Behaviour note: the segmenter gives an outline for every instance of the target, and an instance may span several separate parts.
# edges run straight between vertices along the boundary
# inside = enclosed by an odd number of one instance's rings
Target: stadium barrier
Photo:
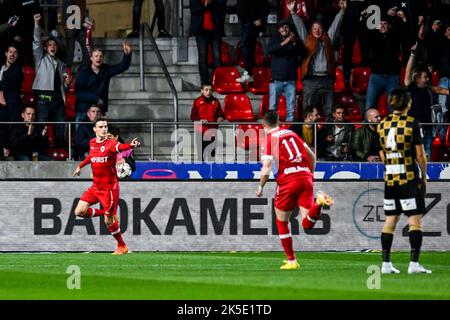
[[[257,185],[256,181],[182,181],[161,180],[152,182],[144,181],[121,181],[120,222],[125,239],[131,251],[280,251],[273,211],[274,182],[269,182],[261,199],[255,196]],[[79,197],[90,185],[91,181],[0,181],[0,218],[3,223],[0,238],[0,251],[112,251],[116,242],[109,234],[101,218],[76,218],[73,212]],[[379,237],[384,219],[383,206],[383,181],[337,181],[316,181],[315,190],[324,190],[335,197],[335,206],[323,210],[320,222],[308,234],[300,227],[298,217],[291,220],[291,226],[295,249],[299,251],[350,250],[380,250]],[[428,183],[426,199],[427,211],[423,221],[424,237],[423,246],[424,250],[450,250],[450,200],[444,195],[450,193],[450,184],[446,181],[434,181]],[[403,217],[395,233],[394,250],[410,250],[406,221]]]
[[[137,160],[164,161],[171,161],[177,163],[200,163],[197,152],[197,146],[201,144],[201,136],[195,133],[201,126],[201,122],[121,122],[109,121],[110,125],[119,128],[125,141],[138,137],[141,142],[140,148],[135,151]],[[261,145],[265,135],[261,123],[254,122],[215,123],[211,122],[207,125],[217,125],[219,129],[209,128],[208,133],[216,135],[215,158],[215,163],[258,163],[261,152]],[[66,145],[54,154],[51,152],[47,155],[57,160],[74,160],[74,148],[76,127],[80,124],[92,124],[88,122],[33,122],[40,127],[47,126],[50,145],[50,150],[55,151],[53,147],[54,139],[54,128],[58,125],[64,126]],[[429,123],[423,123],[422,128],[431,128],[435,137],[433,141],[432,161],[440,161],[444,162],[449,159],[450,147],[450,123],[443,123],[438,125]],[[318,132],[322,126],[329,123],[314,123],[314,146],[318,144],[317,140]],[[17,126],[23,126],[23,122],[0,122],[0,125]],[[289,128],[291,124],[305,124],[302,122],[282,122],[281,127],[285,129]],[[350,124],[358,128],[369,123],[359,122],[348,122],[343,124]],[[211,152],[211,149],[207,149],[206,153]],[[348,144],[352,141],[342,141]]]

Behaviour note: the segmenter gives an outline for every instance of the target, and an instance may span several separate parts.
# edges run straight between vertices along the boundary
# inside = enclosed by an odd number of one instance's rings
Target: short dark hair
[[[345,112],[346,110],[346,109],[343,105],[337,104],[335,105],[333,105],[332,108],[332,113],[335,113],[337,109],[344,109]]]
[[[306,106],[303,112],[303,119],[305,119],[311,114],[314,112],[314,109],[320,110],[318,109],[320,108],[314,105],[308,105],[310,106]]]
[[[15,43],[12,43],[8,44],[5,48],[5,52],[6,52],[11,48],[17,49],[16,50],[18,53],[19,51],[19,49],[17,44]]]
[[[95,51],[99,51],[100,52],[103,54],[103,50],[99,47],[95,47],[93,48],[92,49],[90,54],[91,58],[92,56]]]
[[[32,105],[24,105],[22,109],[22,113],[24,113],[27,108],[33,109],[36,113],[37,112],[36,107]]]
[[[93,126],[95,127],[98,122],[103,121],[108,122],[108,119],[104,116],[99,116],[101,117],[97,117],[93,122]]]
[[[114,136],[120,136],[120,128],[116,126],[112,126],[114,127],[109,127],[108,132],[112,134]]]
[[[398,87],[393,90],[389,98],[389,103],[394,110],[398,111],[402,111],[406,109],[410,106],[411,102],[411,97],[410,93],[408,89],[404,87]]]
[[[413,79],[414,83],[416,81],[418,76],[422,75],[422,73],[427,73],[425,74],[429,75],[429,71],[425,67],[419,66],[420,67],[416,67],[413,71]]]
[[[264,114],[263,119],[266,122],[268,126],[273,127],[278,123],[278,118],[279,120],[278,114],[276,111],[270,110]]]

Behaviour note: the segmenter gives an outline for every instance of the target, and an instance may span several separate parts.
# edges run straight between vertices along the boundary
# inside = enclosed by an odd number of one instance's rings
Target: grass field
[[[380,253],[298,253],[302,269],[293,271],[282,271],[278,269],[281,264],[284,255],[280,253],[134,253],[122,256],[113,256],[107,253],[70,253],[16,254],[10,253],[0,254],[0,299],[147,299],[170,300],[175,299],[186,300],[205,299],[209,300],[224,299],[285,299],[450,299],[450,252],[425,252],[420,256],[424,266],[433,270],[433,274],[408,275],[406,271],[409,259],[409,252],[399,252],[392,255],[394,263],[402,272],[398,275],[381,275],[381,289],[368,289],[367,280],[370,275],[366,272],[369,265],[380,265]],[[79,290],[69,290],[66,285],[69,275],[65,272],[70,264],[79,266],[81,273]]]

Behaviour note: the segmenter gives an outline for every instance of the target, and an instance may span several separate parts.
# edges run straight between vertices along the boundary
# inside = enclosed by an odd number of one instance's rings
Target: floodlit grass
[[[407,275],[409,252],[392,253],[393,262],[402,272],[397,275],[381,275],[381,289],[371,289],[367,287],[368,278],[373,274],[367,274],[367,268],[371,265],[381,266],[380,253],[333,253],[329,252],[313,253],[297,253],[302,269],[291,271],[278,270],[284,257],[284,253],[164,253],[155,253],[134,253],[122,256],[113,256],[107,253],[5,254],[0,254],[0,299],[111,299],[204,300],[237,299],[282,300],[315,299],[450,299],[450,252],[424,252],[421,256],[421,263],[434,272],[430,275],[421,274]],[[81,289],[68,290],[67,283],[71,274],[65,273],[70,265],[79,266],[81,274],[80,279]]]

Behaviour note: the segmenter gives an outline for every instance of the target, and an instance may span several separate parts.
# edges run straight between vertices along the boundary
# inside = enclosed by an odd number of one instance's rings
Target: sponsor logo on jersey
[[[106,157],[95,157],[91,158],[91,162],[94,163],[106,163],[108,160],[108,156],[104,156]]]
[[[291,167],[284,169],[284,174],[288,175],[289,174],[305,171],[308,172],[310,172],[310,169],[307,167],[303,167],[297,166],[295,167]]]

